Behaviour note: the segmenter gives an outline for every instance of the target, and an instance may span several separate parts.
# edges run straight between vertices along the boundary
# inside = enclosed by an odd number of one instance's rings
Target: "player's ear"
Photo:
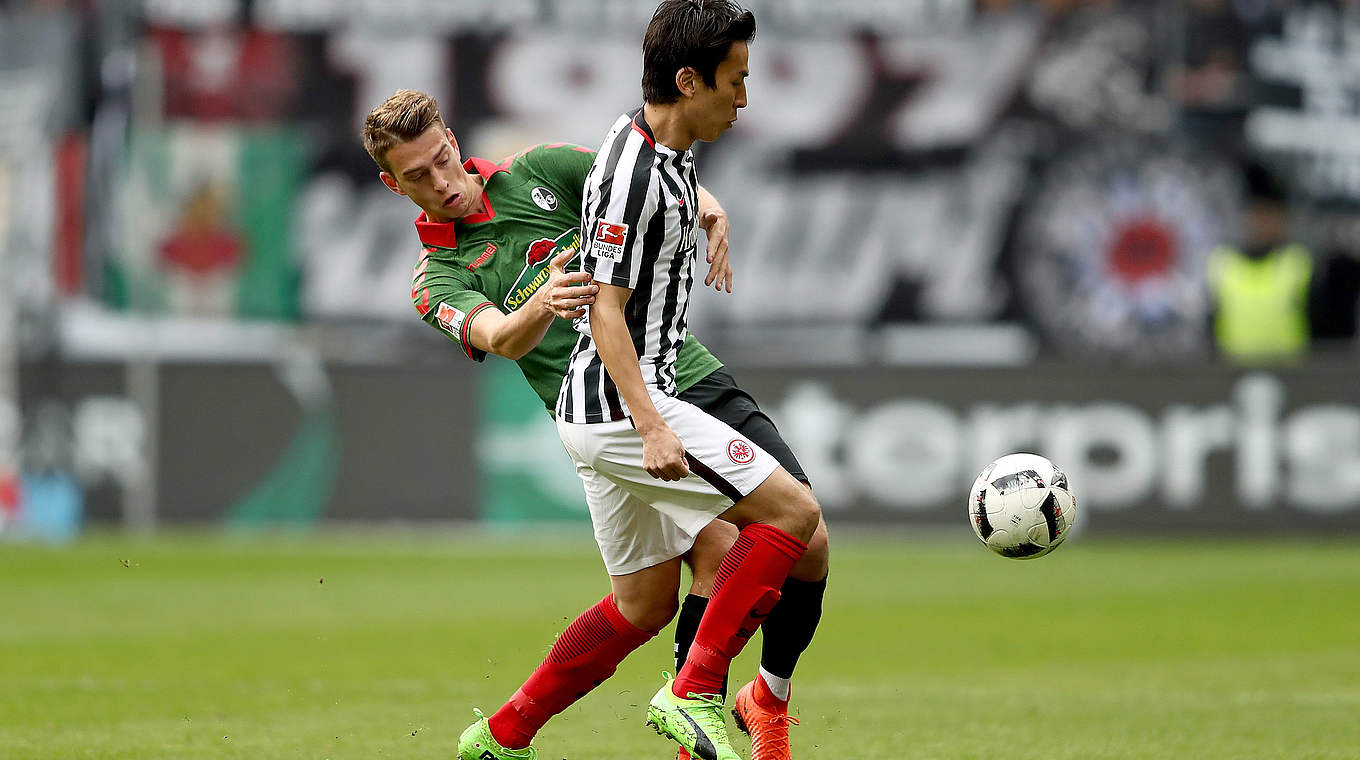
[[[697,72],[691,67],[686,67],[677,71],[675,79],[675,83],[677,88],[683,96],[688,97],[693,96],[697,88],[697,84],[696,80]]]
[[[404,197],[406,194],[400,187],[396,181],[394,176],[385,171],[381,171],[379,175],[380,180],[393,192]]]
[[[454,151],[457,152],[459,149],[458,142],[454,134],[451,129],[446,127],[446,135]]]

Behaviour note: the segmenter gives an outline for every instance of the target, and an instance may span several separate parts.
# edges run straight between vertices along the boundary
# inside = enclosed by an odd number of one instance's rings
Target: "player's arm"
[[[705,231],[707,240],[707,251],[706,260],[710,266],[704,282],[705,286],[713,286],[719,291],[732,292],[732,271],[728,257],[729,247],[729,222],[727,214],[715,197],[701,184],[698,188],[699,218],[699,226]]]
[[[632,292],[630,288],[599,282],[599,293],[589,313],[591,335],[599,355],[631,414],[634,427],[643,441],[643,467],[649,474],[663,480],[679,480],[689,475],[683,444],[657,411],[644,385],[638,356],[625,321],[625,307]]]
[[[540,343],[557,314],[571,319],[584,313],[583,306],[593,301],[593,286],[586,284],[591,275],[584,272],[564,273],[563,268],[575,251],[566,251],[557,255],[549,264],[550,278],[520,309],[506,314],[493,307],[477,312],[468,328],[468,341],[477,349],[515,360],[520,359]]]

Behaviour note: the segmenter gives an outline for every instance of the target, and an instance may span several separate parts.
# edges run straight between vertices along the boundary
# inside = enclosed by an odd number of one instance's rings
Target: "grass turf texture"
[[[0,757],[15,760],[196,758],[451,758],[474,705],[493,711],[543,657],[553,637],[608,589],[585,528],[571,528],[571,541],[514,543],[504,539],[400,536],[227,539],[169,535],[142,541],[97,536],[60,549],[0,543]],[[823,624],[795,679],[794,755],[805,758],[1138,758],[1357,758],[1360,751],[1360,555],[1354,543],[1220,541],[1152,544],[1079,540],[1036,562],[1008,561],[964,541],[838,537]],[[536,741],[545,760],[674,758],[674,750],[643,726],[645,705],[669,662],[670,628],[624,663],[615,677],[548,725]],[[758,639],[734,665],[734,691],[757,667]]]

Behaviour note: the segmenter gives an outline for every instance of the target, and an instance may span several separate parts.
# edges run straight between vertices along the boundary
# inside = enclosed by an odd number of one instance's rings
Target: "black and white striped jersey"
[[[595,281],[632,289],[624,314],[639,360],[644,384],[669,396],[676,395],[675,364],[677,353],[686,336],[687,309],[693,281],[698,225],[697,176],[691,151],[678,152],[656,142],[641,108],[620,117],[607,135],[586,180],[582,205],[582,246],[584,270],[592,273]],[[629,414],[591,339],[589,310],[574,323],[579,334],[558,398],[555,414],[566,422],[591,423],[624,419]]]

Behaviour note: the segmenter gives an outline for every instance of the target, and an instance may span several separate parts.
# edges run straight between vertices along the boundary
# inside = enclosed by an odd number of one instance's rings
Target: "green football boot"
[[[730,745],[727,733],[723,702],[719,695],[703,695],[691,693],[685,698],[676,697],[672,692],[670,675],[666,673],[666,682],[649,703],[646,723],[659,733],[676,741],[694,757],[700,760],[742,760]]]
[[[537,752],[532,746],[521,749],[508,749],[501,746],[491,733],[487,719],[480,710],[473,708],[478,720],[464,731],[460,738],[458,748],[460,760],[537,760]]]

